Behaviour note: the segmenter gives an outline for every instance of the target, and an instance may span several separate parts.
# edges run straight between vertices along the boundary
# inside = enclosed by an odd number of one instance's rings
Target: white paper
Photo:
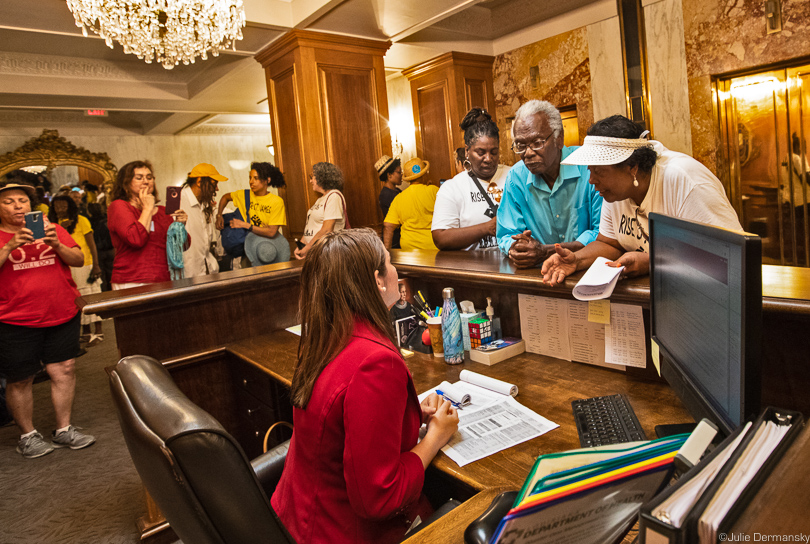
[[[568,300],[519,294],[519,309],[522,335],[526,345],[526,351],[571,361],[571,348],[569,338],[568,311]]]
[[[458,410],[459,418],[459,429],[441,450],[460,467],[541,435],[559,426],[522,405],[509,395],[504,395],[463,381],[459,381],[451,385],[471,397],[471,404]],[[442,386],[430,389],[419,396],[420,402],[430,394]]]
[[[611,267],[606,265],[609,260],[603,257],[598,257],[593,263],[574,288],[572,293],[575,298],[582,301],[595,300],[609,298],[613,291],[620,275],[625,267]]]
[[[709,542],[713,543],[717,541],[716,531],[720,523],[726,516],[744,489],[753,478],[790,429],[791,425],[779,425],[771,421],[766,421],[761,424],[753,438],[747,445],[699,520],[698,531],[701,544]]]
[[[435,388],[436,392],[441,391],[444,397],[455,403],[459,404],[463,406],[470,404],[471,400],[470,394],[455,385],[451,385],[448,381],[443,381],[439,386]]]
[[[611,307],[611,324],[605,326],[606,346],[605,361],[610,363],[642,368],[646,367],[646,343],[642,308],[638,306],[613,303]]]
[[[595,323],[588,320],[588,302],[568,301],[569,342],[571,347],[571,360],[591,364],[601,365],[606,362],[605,343],[605,324]]]
[[[503,395],[509,395],[513,397],[517,396],[518,392],[517,386],[491,377],[464,369],[459,373],[459,380],[469,383],[494,391]]]

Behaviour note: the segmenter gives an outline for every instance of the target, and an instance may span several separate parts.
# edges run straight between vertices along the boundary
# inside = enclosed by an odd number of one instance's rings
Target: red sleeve
[[[344,473],[350,504],[359,517],[371,519],[385,519],[419,498],[424,482],[424,471],[420,458],[414,453],[402,450],[403,425],[408,399],[408,374],[401,360],[397,360],[396,355],[387,351],[372,353],[360,366],[346,390],[343,419],[345,428]]]
[[[120,200],[115,200],[110,206],[108,212],[108,228],[111,233],[115,233],[120,240],[124,243],[135,248],[141,248],[145,246],[149,238],[149,232],[138,220],[139,215],[134,215],[133,211],[137,214],[137,209]]]

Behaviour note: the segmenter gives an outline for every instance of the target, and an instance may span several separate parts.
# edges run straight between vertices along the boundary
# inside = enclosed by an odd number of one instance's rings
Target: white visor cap
[[[646,139],[630,139],[596,136],[586,136],[583,145],[566,157],[561,163],[565,165],[612,165],[620,163],[629,158],[636,149],[647,147],[652,147],[652,143]]]

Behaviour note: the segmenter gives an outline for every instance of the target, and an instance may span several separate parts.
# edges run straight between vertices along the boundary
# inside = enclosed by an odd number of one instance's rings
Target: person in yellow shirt
[[[405,250],[415,249],[438,250],[432,239],[431,229],[433,213],[438,187],[432,184],[427,176],[429,169],[429,162],[416,157],[405,163],[403,167],[403,180],[409,182],[410,186],[395,197],[384,220],[384,229],[383,238],[386,249],[391,249],[394,230],[401,225],[401,248]]]
[[[216,221],[216,228],[220,230],[224,227],[223,211],[228,203],[232,201],[239,210],[243,217],[247,217],[247,222],[236,219],[231,220],[229,227],[246,229],[250,232],[245,242],[245,251],[253,267],[274,262],[290,261],[290,251],[289,244],[280,232],[280,227],[286,226],[286,214],[284,200],[269,190],[271,188],[279,189],[286,185],[284,176],[278,168],[268,162],[253,162],[249,173],[250,199],[250,210],[246,210],[245,190],[236,191],[226,194],[220,199]]]
[[[71,274],[80,294],[87,295],[101,292],[101,272],[92,227],[88,218],[78,213],[78,207],[72,197],[65,195],[57,195],[52,200],[48,218],[51,223],[59,224],[66,229],[82,250],[84,257],[84,265],[80,267],[70,267]],[[81,319],[82,327],[82,340],[87,342],[89,346],[93,346],[103,341],[102,324],[101,319],[98,315],[82,313]],[[91,323],[94,328],[91,334]]]

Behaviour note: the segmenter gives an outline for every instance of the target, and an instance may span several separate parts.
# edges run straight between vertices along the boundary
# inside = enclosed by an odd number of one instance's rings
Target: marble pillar
[[[594,120],[599,120],[614,114],[626,115],[626,101],[621,38],[619,19],[615,16],[587,26],[588,50],[592,93],[593,113]]]

